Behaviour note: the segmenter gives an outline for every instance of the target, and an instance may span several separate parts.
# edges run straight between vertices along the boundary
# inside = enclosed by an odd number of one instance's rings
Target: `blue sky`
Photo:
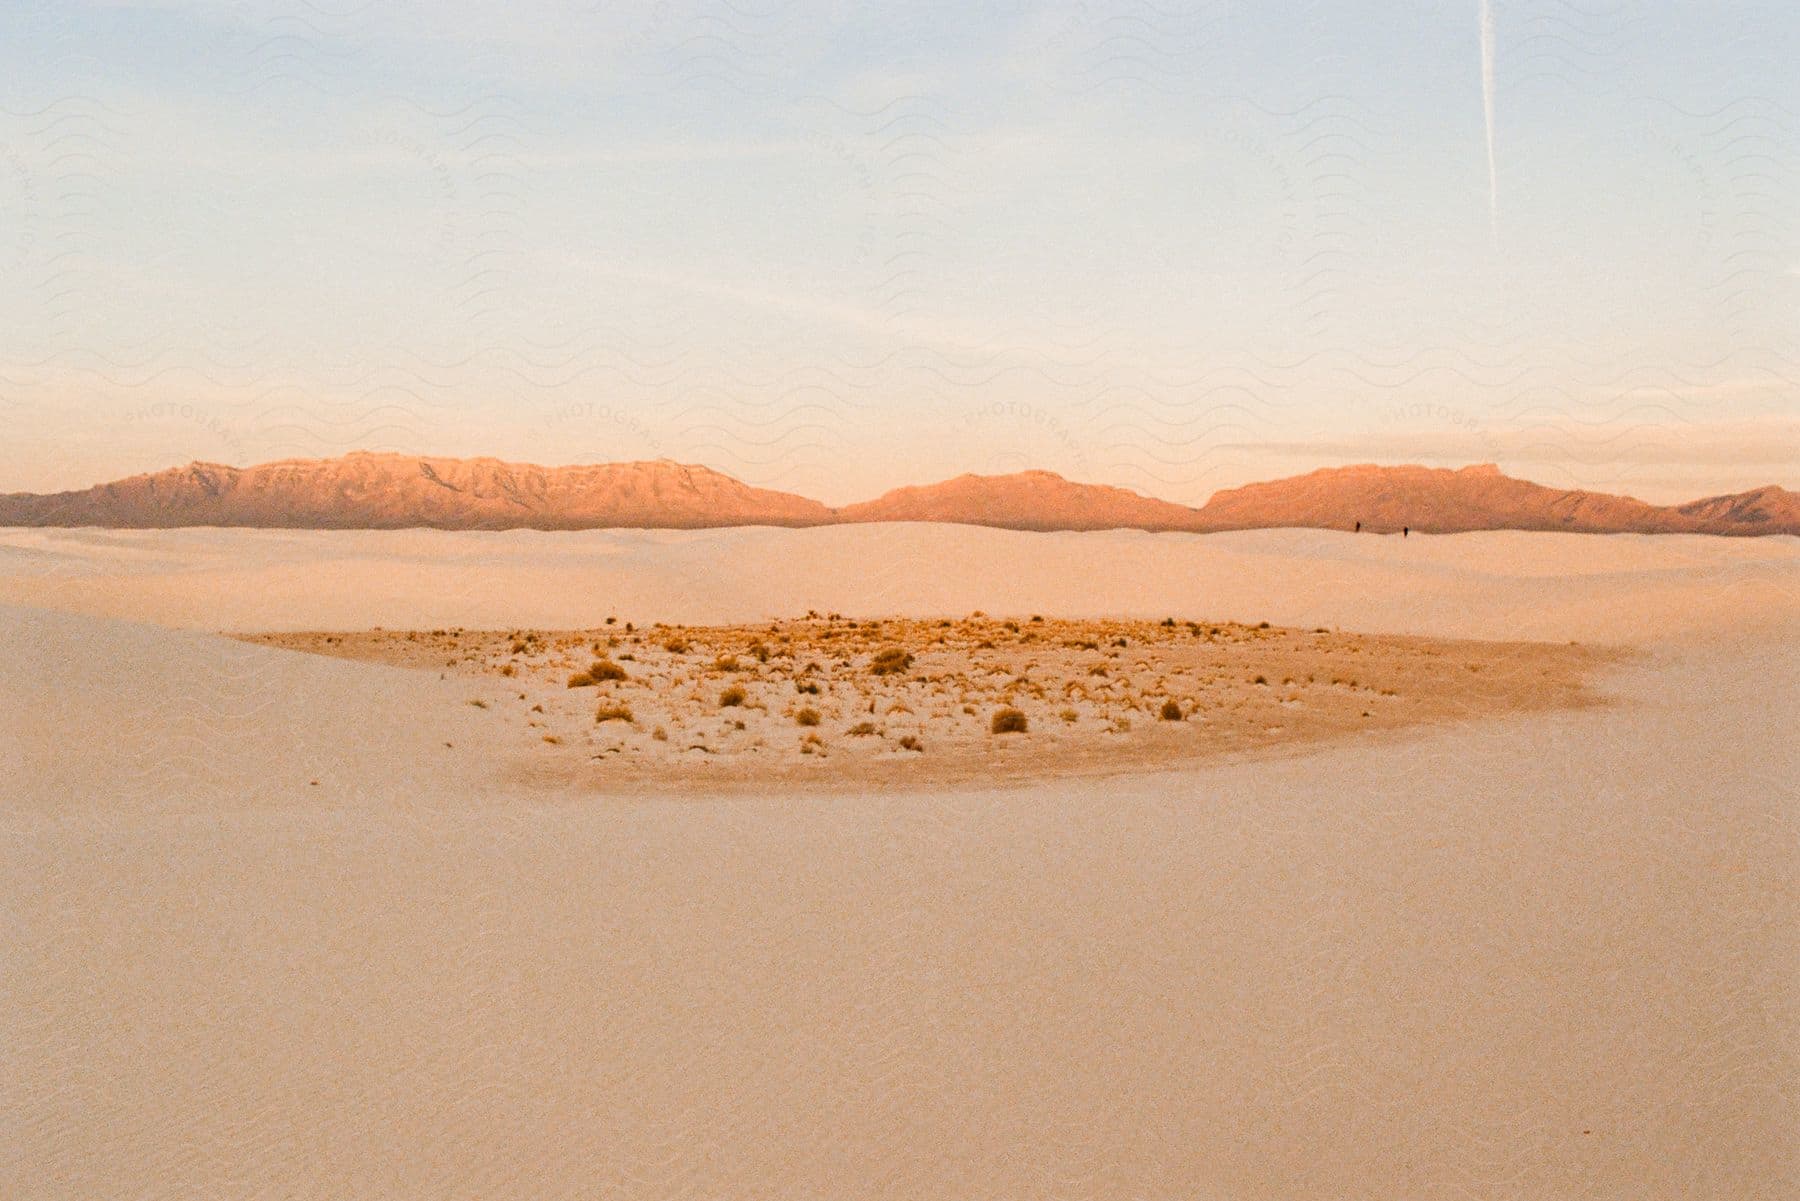
[[[1491,3],[1494,176],[1488,174],[1480,4],[1031,4],[665,3],[585,5],[201,0],[189,3],[13,3],[0,10],[0,490],[69,487],[194,459],[242,463],[368,448],[562,462],[670,457],[841,503],[905,482],[1033,466],[1193,502],[1222,486],[1344,462],[1500,463],[1516,475],[1667,500],[1796,477],[1800,275],[1796,156],[1798,18],[1782,5]]]

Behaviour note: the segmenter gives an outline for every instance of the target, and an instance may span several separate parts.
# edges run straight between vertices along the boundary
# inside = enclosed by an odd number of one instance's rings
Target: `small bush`
[[[1022,712],[1015,708],[1006,708],[996,712],[991,721],[991,730],[993,734],[1023,733],[1028,731],[1028,720]]]
[[[1073,723],[1077,721],[1079,716],[1078,712],[1072,708],[1065,708],[1059,715],[1061,719],[1066,723]]]
[[[871,662],[871,672],[876,675],[894,674],[907,670],[913,663],[914,657],[901,647],[887,647],[876,653]]]
[[[737,672],[742,668],[736,656],[732,655],[721,655],[716,658],[713,666],[715,670],[723,672]]]
[[[618,664],[609,659],[603,658],[595,661],[590,667],[586,673],[593,682],[610,681],[622,681],[629,678],[625,670]]]
[[[818,710],[808,707],[798,711],[795,716],[795,720],[798,725],[804,727],[814,727],[819,725],[821,721],[821,715]]]
[[[1257,685],[1266,685],[1267,681],[1266,677],[1262,675],[1257,675],[1254,679],[1253,683]]]
[[[864,721],[850,728],[846,733],[851,737],[865,737],[877,734],[877,728],[874,723]]]
[[[905,735],[899,741],[899,746],[905,750],[917,752],[923,752],[924,749],[922,741],[915,735]]]
[[[721,707],[735,707],[742,706],[746,699],[746,693],[742,688],[734,686],[726,689],[721,693],[719,703]]]
[[[596,711],[596,724],[619,720],[629,723],[635,721],[631,709],[627,706],[617,706],[603,705]]]
[[[572,675],[568,678],[567,687],[571,689],[594,686],[598,683],[588,672],[580,672]]]
[[[1164,702],[1160,710],[1160,718],[1164,721],[1179,721],[1183,720],[1184,715],[1180,705],[1173,698]]]
[[[677,655],[685,655],[691,648],[691,644],[684,639],[677,637],[672,637],[662,642],[662,647],[666,652]]]
[[[796,692],[803,695],[820,695],[821,689],[817,683],[810,681],[797,681],[795,685]]]

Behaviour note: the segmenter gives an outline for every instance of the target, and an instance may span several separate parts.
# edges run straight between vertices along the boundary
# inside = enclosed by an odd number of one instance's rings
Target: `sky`
[[[1668,502],[1800,477],[1800,10],[1781,4],[1472,0],[1467,3],[819,3],[766,0],[476,4],[463,0],[11,0],[0,8],[0,491],[65,489],[196,460],[240,464],[368,449],[560,463],[672,458],[841,504],[906,483],[1035,467],[1196,504],[1220,488],[1349,462],[1498,463],[1512,475]]]

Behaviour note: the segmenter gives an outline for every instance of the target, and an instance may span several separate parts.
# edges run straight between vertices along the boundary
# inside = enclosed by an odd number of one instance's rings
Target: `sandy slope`
[[[776,532],[690,536],[2,535],[6,598],[223,625],[478,621],[513,595],[520,608],[645,613],[656,600],[690,620],[760,617],[765,607],[1101,610],[1120,603],[1185,612],[1479,636],[1662,638],[1611,680],[1612,707],[1490,721],[1273,761],[1018,790],[612,802],[513,795],[495,778],[481,714],[442,706],[450,680],[65,613],[0,609],[0,908],[9,942],[0,984],[0,1194],[10,1197],[375,1196],[1773,1197],[1800,1187],[1791,1105],[1800,1076],[1796,817],[1796,543],[1514,536],[1384,541],[1276,533],[1172,544],[1132,534],[1017,542],[1026,536],[965,529],[949,544],[880,529],[808,531],[807,558],[769,555]],[[354,596],[381,536],[406,540],[408,568],[368,598]],[[450,716],[430,730],[392,720],[425,709]]]
[[[213,630],[472,627],[569,629],[597,626],[608,614],[635,621],[713,624],[796,616],[810,608],[865,616],[1040,612],[1070,616],[1186,617],[1453,637],[1629,640],[1763,623],[1800,605],[1800,538],[1492,533],[1410,538],[1289,529],[1206,535],[1120,532],[1038,534],[959,526],[894,524],[793,530],[511,532],[178,530],[174,531],[0,530],[0,600]]]

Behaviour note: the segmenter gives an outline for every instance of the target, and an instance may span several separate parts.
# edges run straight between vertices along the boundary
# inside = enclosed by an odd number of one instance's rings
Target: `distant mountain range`
[[[1161,501],[1122,488],[1074,483],[1045,470],[993,476],[966,475],[931,485],[898,488],[870,501],[835,509],[795,494],[759,489],[710,469],[664,461],[562,467],[361,452],[334,459],[280,461],[247,468],[200,463],[57,494],[0,494],[0,526],[147,528],[206,526],[343,529],[445,528],[464,529],[709,528],[748,525],[802,526],[895,521],[949,522],[1038,531],[1116,529],[1204,532],[1251,528],[1300,527],[1441,533],[1501,529],[1610,533],[1800,534],[1800,495],[1776,485],[1669,507],[1603,493],[1551,488],[1505,476],[1492,464],[1453,469],[1372,465],[1323,469],[1305,475],[1221,491],[1199,508]]]

